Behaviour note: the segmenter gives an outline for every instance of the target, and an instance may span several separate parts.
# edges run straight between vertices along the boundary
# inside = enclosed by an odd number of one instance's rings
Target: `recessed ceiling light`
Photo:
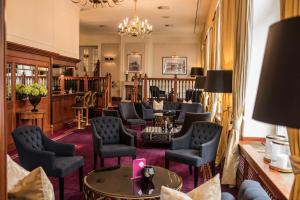
[[[169,10],[171,8],[168,6],[158,6],[157,8],[160,10]]]
[[[165,24],[165,27],[173,27],[175,25],[171,24]]]
[[[170,18],[170,16],[162,16],[162,18],[166,19]]]
[[[98,26],[101,28],[107,27],[107,25],[104,25],[102,24]]]

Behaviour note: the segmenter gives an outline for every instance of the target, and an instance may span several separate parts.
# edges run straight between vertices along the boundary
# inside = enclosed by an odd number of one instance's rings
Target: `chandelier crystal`
[[[85,6],[89,4],[92,4],[93,7],[96,8],[100,5],[102,8],[107,6],[109,7],[113,7],[123,1],[124,0],[70,0],[74,3],[80,4],[81,6]]]
[[[133,17],[129,19],[128,17],[124,19],[122,23],[120,23],[118,27],[118,31],[120,35],[126,35],[132,37],[137,37],[151,34],[153,29],[152,25],[149,24],[147,19],[143,20],[140,20],[136,13],[136,8],[137,0],[134,0],[135,4],[135,7],[134,11],[135,13]]]

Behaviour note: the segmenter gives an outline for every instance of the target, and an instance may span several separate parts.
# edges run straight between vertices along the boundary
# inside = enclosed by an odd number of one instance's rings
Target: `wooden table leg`
[[[81,115],[80,109],[77,109],[77,128],[80,129],[81,129],[81,122],[80,113]]]
[[[89,123],[89,108],[86,108],[86,126],[87,126],[91,125]]]

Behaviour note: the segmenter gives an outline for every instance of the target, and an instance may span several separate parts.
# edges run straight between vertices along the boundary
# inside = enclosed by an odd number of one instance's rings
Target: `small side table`
[[[39,112],[23,111],[24,112],[19,112],[17,113],[19,118],[20,123],[23,120],[31,120],[32,124],[33,125],[37,126],[38,125],[38,121],[40,118],[42,125],[42,131],[44,127],[44,120],[45,112]]]

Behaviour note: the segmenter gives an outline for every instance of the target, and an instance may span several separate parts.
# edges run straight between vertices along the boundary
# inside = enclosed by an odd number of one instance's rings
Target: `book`
[[[132,171],[132,179],[138,179],[142,177],[142,171],[146,165],[146,159],[144,158],[138,158],[140,159],[135,159],[133,160]]]

